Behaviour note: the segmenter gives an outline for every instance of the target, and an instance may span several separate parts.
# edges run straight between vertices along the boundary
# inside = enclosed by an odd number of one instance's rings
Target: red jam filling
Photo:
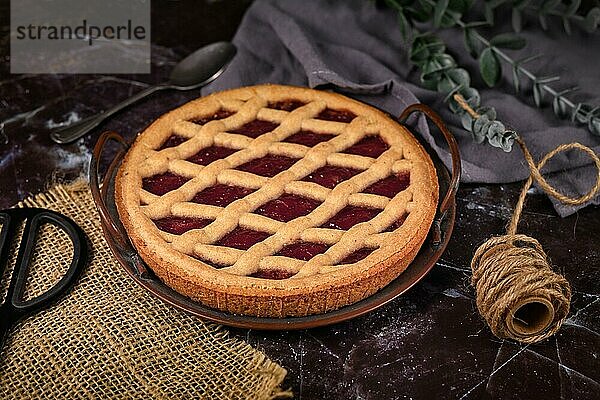
[[[244,135],[252,138],[256,138],[261,135],[268,132],[272,131],[279,126],[279,124],[263,120],[254,120],[247,123],[241,127],[234,130],[230,130],[229,132]]]
[[[361,140],[345,150],[344,153],[358,155],[362,156],[375,158],[379,157],[382,153],[389,149],[389,146],[383,140],[380,136],[376,135],[377,136],[366,136]]]
[[[277,199],[267,202],[254,211],[255,213],[283,222],[287,222],[291,220],[308,214],[316,208],[320,203],[319,201],[291,194],[285,193]]]
[[[199,218],[179,217],[165,217],[167,218],[158,219],[153,221],[160,230],[173,234],[180,235],[190,230],[203,228],[212,222],[212,220]]]
[[[347,230],[355,225],[369,220],[373,218],[383,210],[379,209],[369,208],[349,205],[340,211],[322,226],[324,228],[329,228]]]
[[[242,250],[246,250],[255,244],[260,242],[270,236],[270,234],[265,232],[255,231],[255,230],[238,227],[231,232],[226,235],[214,244],[221,246],[230,247]]]
[[[317,255],[325,252],[330,246],[323,244],[319,243],[305,242],[298,242],[290,245],[284,246],[276,255],[289,257],[305,261],[307,261]]]
[[[286,100],[269,103],[268,108],[286,111],[290,112],[300,107],[305,105],[305,103],[301,101],[293,99],[288,99]]]
[[[211,115],[204,117],[202,117],[191,120],[191,122],[202,125],[214,120],[218,120],[226,118],[234,114],[232,112],[222,109]]]
[[[142,185],[143,189],[149,192],[160,196],[165,194],[180,187],[190,179],[170,172],[165,173],[142,179]]]
[[[340,261],[340,264],[351,264],[359,261],[365,258],[370,254],[378,248],[362,248],[348,255],[347,257]]]
[[[236,152],[237,150],[224,147],[216,146],[211,146],[205,148],[201,150],[196,154],[186,160],[196,164],[203,165],[208,165],[213,162],[220,159],[224,158]]]
[[[327,165],[320,168],[303,178],[303,181],[312,182],[316,183],[327,188],[332,189],[340,183],[356,175],[362,171],[357,169],[341,167]]]
[[[401,172],[403,173],[395,174],[391,175],[377,182],[366,188],[363,192],[373,194],[384,196],[391,198],[408,187],[410,183],[410,172]]]
[[[350,111],[346,110],[336,110],[327,108],[315,117],[317,119],[332,121],[349,123],[357,116]]]
[[[194,197],[191,201],[197,203],[224,207],[236,200],[245,197],[256,190],[237,186],[233,186],[221,184],[217,184],[217,185],[209,187],[198,193]]]
[[[408,214],[404,214],[397,220],[387,228],[384,232],[392,232],[399,228],[401,226],[402,226],[408,216]]]
[[[269,154],[261,158],[252,160],[235,168],[239,170],[252,173],[258,175],[268,177],[272,177],[285,170],[289,169],[299,159],[296,159],[278,155],[273,155]]]
[[[160,150],[177,146],[182,143],[188,140],[187,138],[177,135],[171,135],[162,145],[159,149]]]
[[[277,269],[271,269],[267,270],[260,270],[250,275],[251,277],[267,279],[278,280],[286,279],[291,277],[295,275],[295,273],[283,270]]]
[[[318,144],[330,140],[336,136],[331,134],[326,134],[316,133],[311,131],[305,130],[301,130],[301,131],[290,136],[284,140],[284,142],[293,143],[303,145],[308,147],[312,147]]]

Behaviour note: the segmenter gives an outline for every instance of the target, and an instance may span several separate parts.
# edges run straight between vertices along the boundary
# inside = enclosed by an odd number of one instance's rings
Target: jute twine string
[[[472,272],[472,282],[477,294],[476,300],[479,311],[485,319],[493,333],[500,338],[510,338],[525,343],[534,343],[548,338],[559,330],[569,311],[571,295],[570,285],[566,279],[552,270],[548,258],[541,245],[537,240],[526,235],[516,233],[527,193],[534,181],[549,195],[565,204],[572,205],[582,204],[594,198],[600,189],[600,159],[590,148],[578,143],[563,144],[550,151],[536,164],[523,139],[517,136],[516,140],[522,150],[530,171],[530,175],[523,187],[505,235],[492,237],[476,250],[471,264]],[[551,186],[541,174],[540,170],[556,154],[573,149],[577,149],[587,154],[594,162],[598,170],[596,183],[585,195],[575,198],[564,195]],[[475,119],[481,116],[469,106],[461,95],[455,93],[454,98],[461,107]]]

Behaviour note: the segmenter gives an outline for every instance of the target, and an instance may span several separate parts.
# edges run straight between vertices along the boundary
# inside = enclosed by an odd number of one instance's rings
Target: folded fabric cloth
[[[248,10],[234,38],[239,52],[224,74],[205,89],[204,93],[235,87],[263,83],[276,83],[333,89],[380,108],[397,117],[407,105],[418,102],[426,103],[441,114],[458,140],[463,161],[463,182],[506,183],[525,179],[529,173],[518,145],[509,154],[489,145],[473,143],[470,133],[462,128],[460,121],[442,101],[443,95],[418,86],[419,73],[409,61],[407,45],[400,32],[394,11],[364,0],[348,1],[292,1],[258,0]],[[526,86],[523,94],[515,95],[511,85],[511,68],[504,68],[503,81],[498,87],[489,90],[479,77],[477,62],[465,53],[460,32],[450,29],[438,33],[460,64],[472,72],[473,86],[479,89],[482,96],[482,104],[496,108],[500,120],[511,126],[524,138],[534,157],[539,158],[560,144],[576,141],[600,151],[600,137],[594,136],[585,128],[557,118],[550,107],[540,109],[535,106]],[[559,74],[562,78],[560,88],[576,85],[582,87],[577,97],[591,104],[600,104],[598,65],[589,56],[600,54],[599,36],[575,32],[570,37],[561,32],[551,33],[528,27],[525,36],[528,44],[525,49],[511,53],[517,58],[535,54],[547,54],[539,62],[527,64],[540,75]],[[584,193],[594,184],[597,173],[586,157],[574,152],[560,154],[543,169],[549,174],[549,182],[563,193],[573,196]],[[446,164],[450,167],[450,155],[440,134],[430,132],[422,117],[418,122],[417,130]],[[553,203],[560,216],[569,215],[583,206],[571,207]],[[498,23],[497,32],[511,31],[509,20]],[[576,169],[575,173],[563,173],[567,169]],[[593,202],[600,204],[600,195]]]

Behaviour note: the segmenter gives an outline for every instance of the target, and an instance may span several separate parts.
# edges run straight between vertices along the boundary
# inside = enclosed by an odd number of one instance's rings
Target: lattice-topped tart
[[[168,286],[208,306],[232,313],[273,317],[300,316],[327,312],[366,298],[396,278],[415,257],[430,228],[437,207],[438,189],[436,173],[429,156],[406,129],[376,109],[338,94],[289,86],[263,85],[220,92],[190,102],[162,116],[139,135],[126,156],[117,176],[116,201],[123,224],[142,258]]]

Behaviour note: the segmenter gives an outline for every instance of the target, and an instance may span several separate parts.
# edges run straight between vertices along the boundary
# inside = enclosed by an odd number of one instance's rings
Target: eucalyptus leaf
[[[484,142],[486,137],[484,133],[482,132],[481,127],[478,129],[475,128],[476,125],[479,120],[480,119],[475,119],[477,120],[474,120],[470,131],[472,132],[473,138],[474,141],[479,144]]]
[[[500,143],[499,139],[505,131],[505,126],[499,121],[495,120],[491,122],[487,131],[487,137],[491,139],[495,139],[497,144],[500,145]]]
[[[544,84],[560,80],[560,77],[558,76],[549,76],[547,77],[541,77],[536,79],[536,82],[540,84]]]
[[[570,21],[565,17],[562,18],[563,26],[563,27],[565,31],[568,35],[571,35],[571,32]]]
[[[450,92],[449,91],[443,99],[443,103],[447,103],[453,99],[454,94],[458,93],[462,87],[462,85],[457,85],[459,86],[455,86]]]
[[[422,74],[420,78],[421,80],[421,85],[425,88],[431,90],[437,90],[437,83],[439,79],[439,75],[432,74],[426,75]]]
[[[465,130],[471,130],[473,119],[467,112],[466,112],[461,115],[461,121],[462,125]]]
[[[452,80],[458,84],[463,86],[464,87],[468,87],[470,84],[470,77],[468,71],[462,68],[453,68],[453,69],[446,71],[446,73]]]
[[[490,87],[495,86],[499,81],[501,77],[501,67],[498,59],[494,51],[490,48],[484,49],[479,58],[479,62],[480,72],[483,79],[486,84]]]
[[[491,121],[495,120],[497,116],[495,109],[492,107],[480,107],[476,110],[479,115],[485,116]]]
[[[403,11],[399,11],[397,16],[398,22],[402,36],[406,41],[409,38],[411,30],[410,24],[405,15]]]
[[[481,102],[481,98],[478,90],[475,89],[470,87],[465,87],[467,88],[462,88],[459,93],[460,93],[469,105],[470,107],[475,109],[479,107]]]
[[[600,22],[600,8],[595,7],[591,9],[590,9],[588,13],[585,18],[584,23],[583,25],[585,30],[589,33],[593,33],[597,28]]]
[[[518,33],[521,32],[522,28],[522,15],[521,11],[517,8],[513,8],[512,13],[511,20],[512,26],[514,31]]]
[[[543,14],[539,14],[538,17],[539,22],[543,30],[547,30],[548,29],[547,25],[547,21],[545,15]]]
[[[512,69],[513,83],[515,90],[516,93],[519,93],[520,89],[519,69],[518,66],[519,65],[514,65]]]
[[[488,138],[488,134],[489,130],[495,121],[489,121],[485,122],[481,128],[481,129],[480,133],[484,135],[484,138]]]
[[[481,118],[474,120],[473,128],[472,132],[474,140],[477,143],[482,143],[485,141],[486,137],[486,127],[489,126],[490,122],[489,121],[481,122]]]
[[[440,70],[448,70],[456,67],[456,62],[452,56],[448,54],[436,54],[432,56],[432,60],[433,60],[440,65]]]
[[[593,133],[596,135],[600,135],[600,118],[595,116],[591,118],[590,119],[588,125],[588,129]]]
[[[462,15],[459,13],[449,10],[447,10],[445,14],[442,16],[441,27],[444,28],[449,28],[455,26],[459,20],[460,20]]]
[[[490,40],[490,44],[496,47],[510,49],[521,49],[525,47],[526,43],[525,39],[515,34],[511,33],[504,33],[495,36]]]
[[[440,0],[435,2],[437,3],[436,4],[434,9],[433,22],[434,27],[438,28],[441,26],[442,18],[444,15],[448,7],[449,0]]]
[[[439,39],[428,36],[421,36],[414,39],[411,48],[409,57],[412,62],[418,64],[430,58],[432,54],[444,53],[445,49],[445,45]]]
[[[575,120],[579,123],[587,123],[587,122],[590,118],[589,119],[589,114],[592,109],[592,106],[588,104],[582,103],[581,103],[575,116]]]
[[[448,101],[448,106],[452,113],[460,115],[464,114],[465,112],[461,107],[454,99],[455,98],[450,98]],[[465,128],[468,130],[471,130],[469,129]]]
[[[537,107],[541,107],[542,102],[543,98],[543,91],[540,84],[538,82],[534,82],[533,87],[533,93],[534,101]]]
[[[428,59],[430,55],[435,54],[441,54],[445,52],[445,46],[443,42],[439,39],[430,35],[421,35],[414,38],[413,43],[411,47],[410,57],[411,61],[415,62],[422,61]]]
[[[579,117],[578,118],[581,109],[583,105],[582,103],[578,103],[575,107],[575,108],[572,109],[570,117],[571,121],[571,122],[575,122]]]
[[[456,89],[461,85],[455,82],[450,78],[446,76],[446,77],[438,81],[437,87],[437,91],[444,94],[449,93]]]
[[[479,47],[478,42],[475,38],[473,32],[475,32],[471,29],[465,29],[463,33],[464,44],[466,48],[472,57],[477,58],[479,54]]]
[[[482,135],[485,136],[486,129],[483,129],[487,126],[486,125],[490,123],[490,121],[488,117],[484,115],[482,115],[474,121],[473,126],[473,132],[478,135]]]
[[[565,12],[565,15],[570,16],[574,15],[577,11],[579,8],[581,4],[581,0],[571,0],[571,1]]]
[[[429,75],[433,73],[438,72],[444,69],[444,68],[440,63],[435,60],[432,59],[423,63],[421,67],[422,75],[425,76]]]
[[[556,96],[553,100],[552,104],[554,113],[561,118],[568,116],[568,106],[563,100],[561,96]]]
[[[410,51],[409,56],[410,61],[416,64],[427,60],[429,55],[429,50],[423,45],[414,41]]]

